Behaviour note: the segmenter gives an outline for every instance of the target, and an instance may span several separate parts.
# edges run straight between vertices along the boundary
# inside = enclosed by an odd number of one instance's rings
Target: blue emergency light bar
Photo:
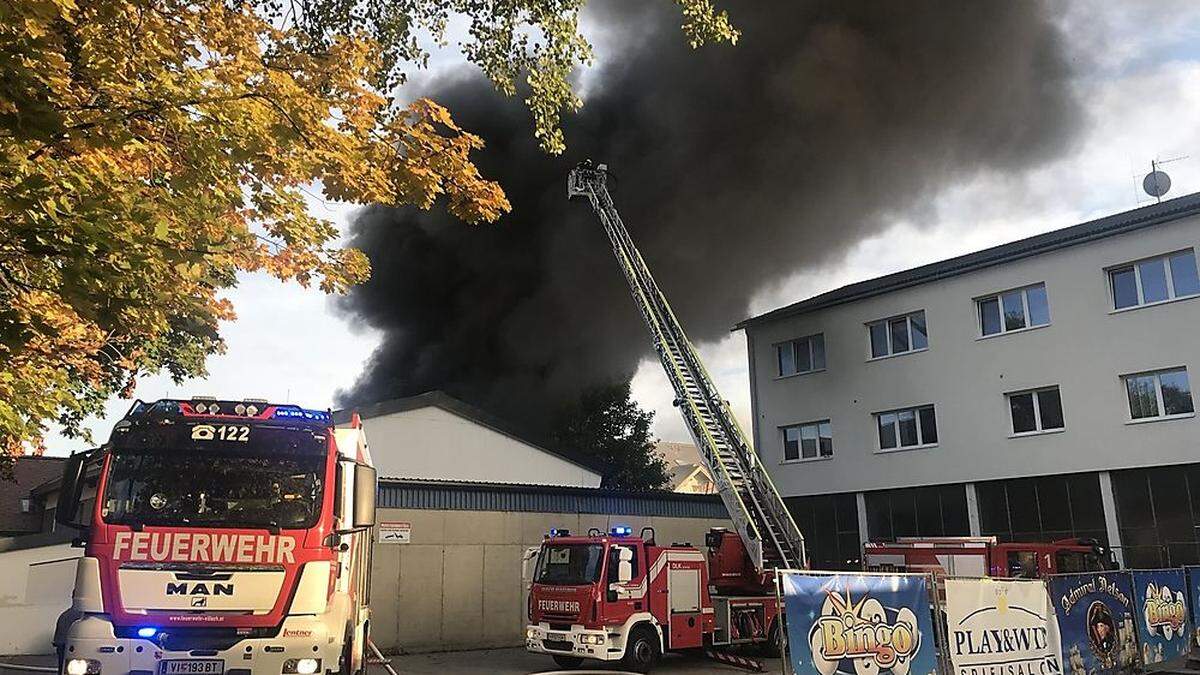
[[[570,531],[566,529],[560,529],[554,528],[549,531],[549,537],[565,537],[570,535]]]
[[[617,525],[611,529],[611,534],[616,537],[620,537],[629,536],[632,534],[632,528],[628,526]]]
[[[314,410],[302,408],[294,405],[282,405],[277,407],[272,416],[273,419],[302,419],[308,421],[318,422],[327,424],[331,422],[331,415],[325,411]]]

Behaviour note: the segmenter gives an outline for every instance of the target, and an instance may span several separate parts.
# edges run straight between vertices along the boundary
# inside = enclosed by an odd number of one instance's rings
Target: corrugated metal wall
[[[380,480],[378,506],[382,508],[558,513],[617,514],[672,517],[724,519],[729,516],[719,497],[715,495],[697,495],[662,492],[644,493],[554,486],[442,483],[431,481],[406,481]]]

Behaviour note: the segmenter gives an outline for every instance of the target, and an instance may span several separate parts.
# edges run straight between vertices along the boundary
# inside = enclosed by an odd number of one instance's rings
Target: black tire
[[[578,668],[583,664],[583,658],[579,657],[563,655],[552,655],[554,662],[561,668],[567,670]]]
[[[625,651],[622,661],[622,667],[627,670],[639,673],[648,673],[657,662],[660,656],[660,647],[657,634],[651,627],[643,625],[635,628],[631,633],[625,647]]]
[[[763,645],[762,651],[764,655],[770,658],[778,658],[782,656],[783,650],[783,635],[782,630],[781,621],[778,617],[773,623],[768,633],[767,641]]]

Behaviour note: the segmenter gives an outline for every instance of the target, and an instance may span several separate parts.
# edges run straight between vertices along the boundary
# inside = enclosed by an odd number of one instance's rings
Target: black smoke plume
[[[477,163],[506,189],[514,210],[495,225],[469,226],[438,212],[365,208],[353,221],[351,243],[370,255],[374,277],[339,303],[342,311],[383,332],[383,342],[340,403],[349,405],[441,388],[529,428],[544,429],[550,415],[588,385],[628,378],[650,345],[598,223],[586,203],[566,201],[565,175],[583,157],[608,163],[617,178],[613,193],[627,226],[695,342],[717,340],[744,314],[754,291],[810,266],[829,262],[900,214],[914,217],[945,186],[987,172],[1018,172],[1061,153],[1082,121],[1081,106],[1073,96],[1063,38],[1044,5],[1035,2],[913,1],[723,3],[744,34],[736,47],[687,48],[670,2],[593,2],[590,12],[607,59],[586,81],[585,108],[565,121],[568,153],[555,159],[538,151],[521,101],[500,97],[482,78],[464,70],[434,82],[424,93],[447,105],[461,124],[483,136],[488,145]]]

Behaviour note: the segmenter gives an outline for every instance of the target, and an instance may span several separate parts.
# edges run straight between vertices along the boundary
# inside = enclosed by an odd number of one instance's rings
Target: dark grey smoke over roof
[[[520,101],[501,98],[481,78],[464,70],[433,83],[425,93],[447,105],[463,125],[479,133],[490,145],[478,155],[481,169],[504,184],[515,210],[495,225],[470,227],[437,212],[364,208],[353,220],[350,242],[371,256],[374,277],[339,303],[343,312],[383,332],[383,341],[353,388],[338,395],[342,406],[439,389],[535,429],[588,384],[628,378],[650,347],[607,243],[586,204],[565,201],[566,170],[585,157],[608,163],[617,177],[614,196],[633,236],[695,342],[717,340],[745,314],[752,293],[807,266],[827,264],[901,215],[920,222],[923,209],[944,186],[992,172],[1017,173],[1061,154],[1084,124],[1058,28],[1039,2],[784,2],[725,3],[744,35],[738,46],[690,50],[679,33],[677,10],[665,2],[594,2],[592,18],[605,29],[606,66],[589,79],[586,107],[564,124],[569,152],[557,159],[538,152]]]

